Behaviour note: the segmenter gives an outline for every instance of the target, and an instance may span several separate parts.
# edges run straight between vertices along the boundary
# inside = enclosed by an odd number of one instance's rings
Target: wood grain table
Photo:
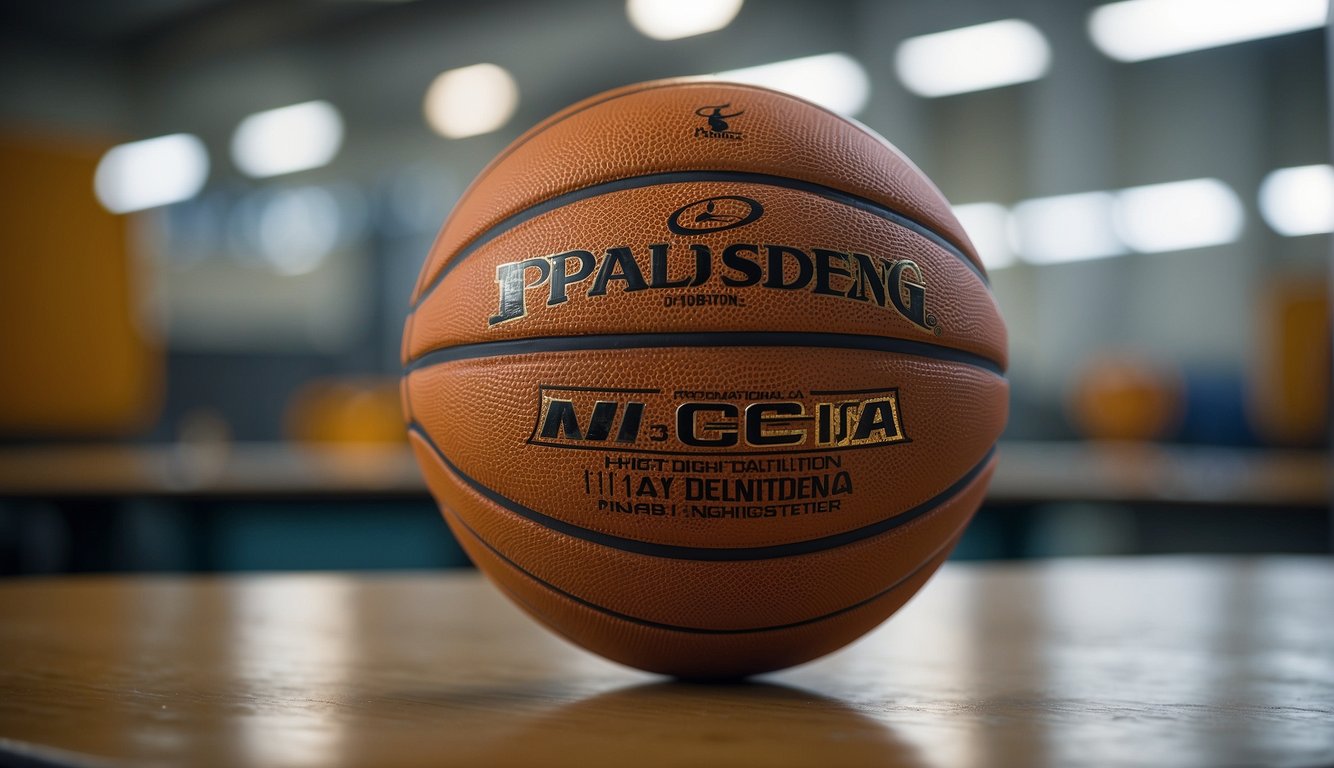
[[[1004,564],[949,564],[907,608],[862,641],[826,659],[746,684],[715,686],[667,681],[597,660],[537,627],[473,572],[379,576],[331,574],[200,577],[105,576],[0,581],[0,764],[31,766],[135,765],[240,766],[787,766],[1310,766],[1334,764],[1334,560],[1323,558],[1218,559],[1181,557]]]

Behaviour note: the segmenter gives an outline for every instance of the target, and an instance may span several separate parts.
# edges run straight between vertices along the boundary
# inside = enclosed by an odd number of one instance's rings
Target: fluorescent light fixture
[[[280,274],[290,276],[306,274],[318,268],[335,248],[340,238],[341,214],[338,202],[330,191],[322,187],[308,186],[275,191],[264,203],[258,218],[258,241],[260,252],[267,264]]]
[[[813,102],[844,115],[855,115],[865,107],[870,95],[870,80],[865,68],[849,54],[834,52],[745,68],[714,73],[714,77],[728,81],[756,85],[786,92]]]
[[[1125,0],[1101,6],[1091,12],[1088,22],[1088,31],[1096,47],[1109,57],[1121,61],[1134,62],[1322,27],[1327,21],[1327,0]]]
[[[482,63],[446,71],[437,76],[427,90],[423,107],[426,119],[431,128],[447,138],[462,138],[496,131],[507,123],[516,110],[519,96],[517,85],[508,71],[494,64]]]
[[[937,97],[987,89],[1040,79],[1049,70],[1051,58],[1050,47],[1045,36],[1031,23],[1017,19],[1008,19],[905,39],[898,47],[895,58],[897,71],[901,81],[912,92],[925,97]]]
[[[280,175],[315,168],[328,164],[340,149],[344,130],[341,115],[333,105],[326,101],[312,101],[256,113],[243,118],[233,135],[231,145],[233,160],[239,169],[247,175],[259,178]]]
[[[1000,269],[1011,265],[1015,260],[1015,255],[1010,245],[1007,234],[1009,214],[1004,206],[991,201],[953,206],[953,212],[969,236],[982,259],[984,266],[990,270]]]
[[[632,25],[645,36],[658,40],[670,40],[688,37],[715,31],[726,27],[738,15],[744,0],[627,0],[626,13]]]
[[[1240,236],[1243,227],[1244,213],[1240,199],[1230,187],[1218,179],[1204,178],[1128,188],[1117,193],[1115,219],[1117,233],[1130,248],[1143,253],[1154,253],[1220,245],[1236,241]]]
[[[1281,235],[1296,236],[1334,232],[1334,166],[1323,164],[1279,169],[1268,174],[1261,184],[1259,195],[1260,211],[1266,222]]]
[[[209,168],[208,154],[201,140],[192,134],[179,133],[119,145],[108,150],[98,163],[94,178],[94,191],[101,204],[112,213],[126,213],[188,200],[198,194],[207,179]]]
[[[1115,198],[1110,192],[1098,191],[1026,200],[1015,206],[1010,229],[1013,245],[1023,260],[1036,264],[1051,264],[1101,258],[1123,254],[1126,247],[1115,232],[1113,221]]]

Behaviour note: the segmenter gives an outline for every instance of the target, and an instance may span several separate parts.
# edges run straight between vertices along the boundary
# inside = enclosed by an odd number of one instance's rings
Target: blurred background
[[[1006,558],[1172,552],[1330,552],[1330,272],[1334,203],[1325,0],[858,0],[609,0],[458,2],[443,0],[49,0],[2,5],[0,20],[0,575],[88,571],[442,567],[467,565],[425,491],[405,442],[397,398],[398,344],[410,290],[436,230],[471,177],[518,133],[561,107],[610,87],[663,76],[715,74],[790,90],[867,123],[906,152],[948,196],[988,264],[1010,330],[1013,401],[999,476],[955,557]]]

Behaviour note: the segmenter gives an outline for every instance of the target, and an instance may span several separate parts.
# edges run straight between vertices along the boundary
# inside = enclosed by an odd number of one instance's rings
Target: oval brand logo
[[[756,200],[739,196],[718,196],[689,203],[676,211],[669,217],[668,227],[673,233],[681,235],[703,234],[731,229],[743,226],[758,220],[763,214],[763,206]]]

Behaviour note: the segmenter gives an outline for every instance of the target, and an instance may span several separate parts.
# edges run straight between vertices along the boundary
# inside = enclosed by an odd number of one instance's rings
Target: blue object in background
[[[1177,440],[1184,443],[1235,446],[1250,446],[1258,444],[1258,438],[1251,426],[1246,408],[1245,382],[1239,372],[1188,370],[1185,377],[1185,408]]]
[[[227,571],[284,570],[422,569],[467,566],[469,562],[438,513],[431,505],[416,503],[385,503],[376,505],[300,502],[296,503],[220,505],[208,513],[201,547],[206,569]]]

